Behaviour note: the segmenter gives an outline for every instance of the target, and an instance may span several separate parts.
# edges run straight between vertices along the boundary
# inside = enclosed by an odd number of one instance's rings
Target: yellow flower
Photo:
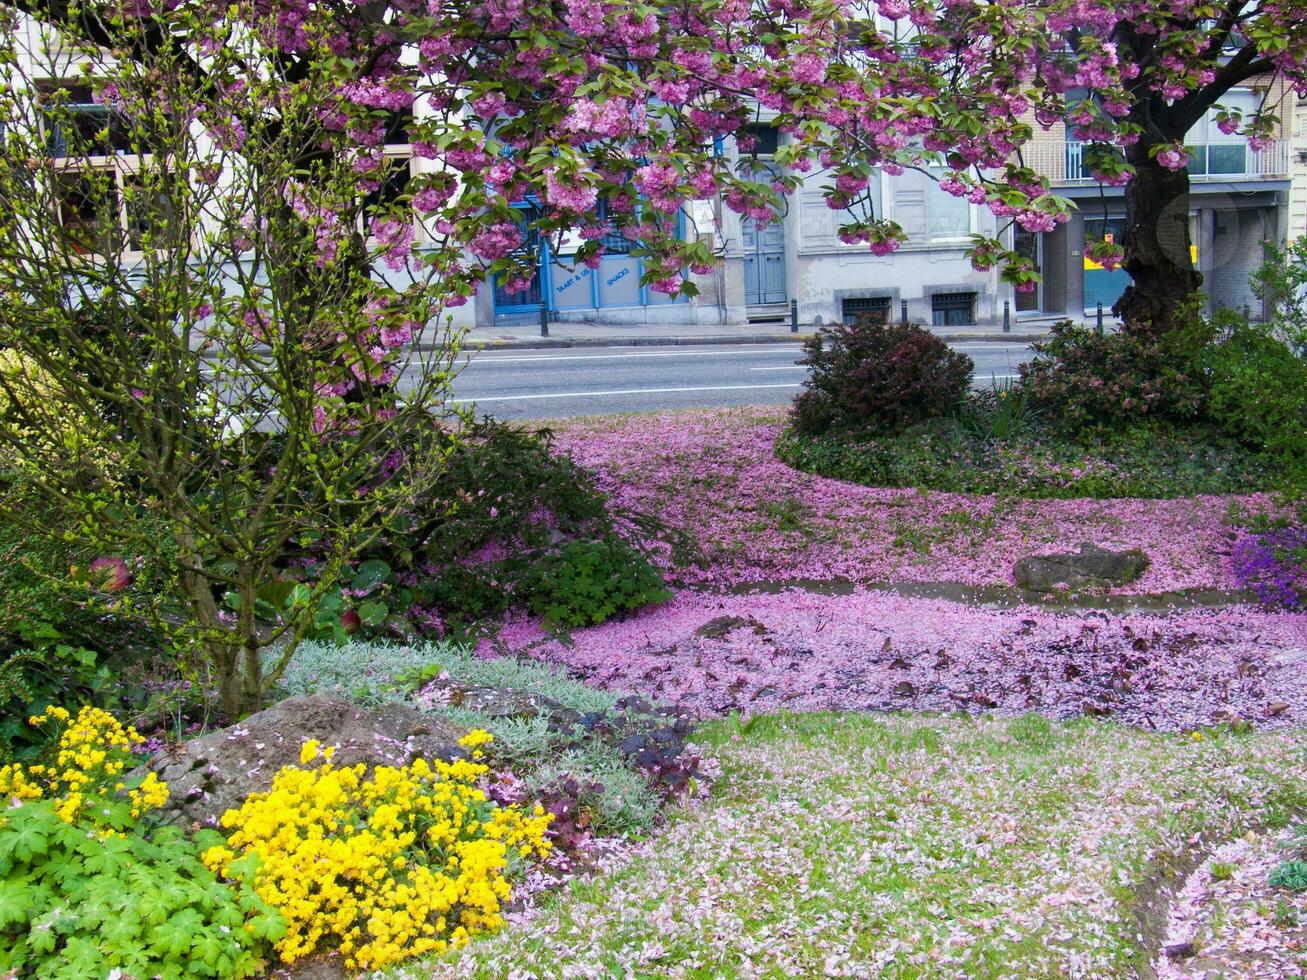
[[[475,761],[416,760],[406,767],[378,766],[369,774],[363,764],[339,770],[330,766],[330,749],[320,753],[327,764],[311,769],[287,767],[276,774],[270,792],[251,795],[239,809],[226,812],[221,823],[230,830],[227,848],[212,848],[203,855],[206,865],[223,874],[242,853],[258,856],[251,884],[262,898],[282,912],[288,931],[275,948],[282,962],[294,963],[327,944],[338,950],[348,969],[375,969],[411,956],[446,950],[503,924],[500,909],[513,890],[505,877],[510,851],[514,860],[547,856],[551,845],[544,839],[551,817],[538,806],[529,815],[516,806],[496,807],[475,784],[489,769]],[[462,742],[473,751],[492,740],[487,732],[471,732]],[[304,745],[301,766],[318,759],[320,746],[315,742]]]

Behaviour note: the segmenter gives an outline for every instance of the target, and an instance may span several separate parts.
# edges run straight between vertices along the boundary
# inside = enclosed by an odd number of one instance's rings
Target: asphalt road
[[[799,344],[751,344],[693,347],[615,347],[544,350],[485,351],[474,355],[453,384],[458,400],[475,403],[477,414],[507,419],[540,418],[789,402],[800,388],[806,369],[796,363],[802,352]],[[1018,342],[968,342],[951,345],[972,357],[976,364],[975,386],[984,388],[997,379],[1014,378],[1018,365],[1030,357],[1028,345]]]

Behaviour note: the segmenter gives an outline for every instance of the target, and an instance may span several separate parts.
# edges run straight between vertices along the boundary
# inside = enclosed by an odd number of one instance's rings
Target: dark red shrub
[[[825,328],[805,344],[805,363],[811,372],[792,408],[791,421],[795,431],[813,436],[832,430],[858,430],[882,433],[900,431],[927,419],[947,414],[959,403],[967,391],[974,365],[970,358],[949,348],[941,339],[916,324],[888,323],[876,317],[863,317],[851,325],[840,324]]]

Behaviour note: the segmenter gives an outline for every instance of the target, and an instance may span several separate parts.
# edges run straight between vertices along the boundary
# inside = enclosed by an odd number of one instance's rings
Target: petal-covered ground
[[[1231,505],[1264,510],[1272,505],[1267,495],[1156,500],[1027,500],[857,486],[796,471],[773,457],[772,444],[783,426],[783,408],[750,408],[571,420],[555,425],[559,448],[596,473],[617,502],[656,515],[693,538],[708,559],[703,567],[679,568],[674,574],[681,583],[721,585],[774,580],[839,579],[879,583],[931,581],[1010,586],[1012,565],[1024,554],[1068,550],[1087,540],[1109,548],[1142,548],[1153,563],[1141,579],[1117,591],[1133,593],[1166,593],[1181,589],[1233,589],[1229,563],[1234,538],[1225,521]]]
[[[493,645],[503,652],[540,658],[595,686],[640,693],[708,715],[793,710],[1035,711],[1058,718],[1089,714],[1162,730],[1191,729],[1239,719],[1260,724],[1289,725],[1307,722],[1307,617],[1240,607],[1165,614],[1054,613],[1034,607],[998,610],[939,600],[908,599],[867,592],[830,596],[789,589],[778,594],[727,595],[686,592],[633,618],[577,631],[565,640],[549,636],[533,623],[510,624]]]
[[[672,819],[665,833],[643,845],[623,869],[573,883],[532,918],[451,958],[404,971],[412,977],[686,977],[1129,977],[1145,972],[1164,939],[1170,890],[1210,845],[1268,823],[1281,823],[1307,803],[1307,770],[1298,739],[1280,732],[1198,738],[1150,733],[1098,721],[1057,724],[1032,715],[1007,721],[812,714],[760,718],[745,726],[721,720],[701,730],[725,768],[711,803]]]
[[[617,503],[657,516],[701,547],[703,565],[668,567],[676,598],[626,619],[552,639],[531,622],[509,623],[492,646],[495,653],[530,656],[559,665],[588,683],[689,707],[703,715],[794,710],[1036,711],[1052,717],[1103,716],[1149,728],[1181,730],[1234,721],[1285,726],[1307,722],[1307,616],[1271,613],[1207,592],[1215,607],[1177,608],[1176,591],[1231,590],[1229,511],[1270,509],[1271,500],[1260,496],[1163,500],[1028,500],[861,487],[801,473],[774,459],[771,445],[783,422],[781,410],[768,408],[572,420],[555,428],[558,447],[595,472]],[[1024,554],[1071,550],[1083,540],[1113,548],[1141,548],[1153,563],[1135,583],[1077,601],[1118,610],[1020,604],[1011,567]],[[942,590],[966,601],[904,596],[910,589]]]
[[[1219,846],[1188,879],[1171,907],[1162,955],[1157,958],[1156,969],[1159,980],[1204,980],[1213,976],[1269,980],[1307,976],[1307,892],[1295,892],[1269,884],[1273,869],[1303,848],[1297,833],[1272,832],[1252,832]]]

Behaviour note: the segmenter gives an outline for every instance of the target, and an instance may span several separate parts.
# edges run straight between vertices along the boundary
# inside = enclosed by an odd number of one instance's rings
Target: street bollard
[[[549,316],[549,312],[546,304],[542,301],[540,305],[539,315],[540,317],[540,333],[541,337],[549,337],[549,328],[548,324]]]
[[[1104,326],[1103,319],[1104,315],[1102,302],[1097,302],[1096,319],[1096,331],[1101,336],[1104,332]]]
[[[1004,301],[1003,318],[1003,332],[1011,332],[1011,305],[1010,301],[1006,300]]]
[[[798,321],[797,300],[792,299],[790,302],[790,329],[791,333],[798,333]]]
[[[908,322],[908,304],[906,300],[901,300],[901,323],[905,326]]]

